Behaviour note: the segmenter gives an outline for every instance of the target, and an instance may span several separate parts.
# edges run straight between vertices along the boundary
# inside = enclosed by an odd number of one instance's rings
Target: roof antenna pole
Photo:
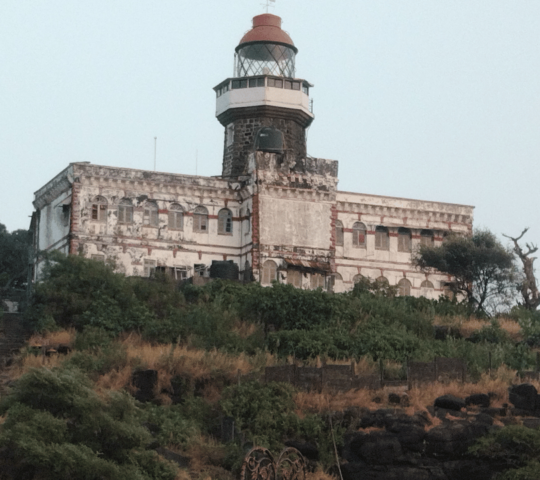
[[[275,3],[276,0],[265,0],[265,3],[262,4],[263,7],[266,8],[266,12],[267,14],[269,13],[269,9],[271,6],[274,7],[271,3]]]
[[[154,171],[156,171],[156,166],[157,148],[157,137],[154,137]]]

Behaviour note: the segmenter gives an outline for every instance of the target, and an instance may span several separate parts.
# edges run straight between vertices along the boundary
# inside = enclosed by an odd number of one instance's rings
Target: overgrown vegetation
[[[64,257],[54,255],[46,268],[44,280],[37,285],[26,318],[30,329],[51,339],[55,330],[72,329],[55,337],[70,339],[74,350],[67,356],[43,360],[30,346],[12,370],[22,376],[0,408],[5,420],[0,428],[0,444],[13,454],[0,458],[0,467],[19,473],[29,469],[39,478],[98,478],[77,473],[77,465],[85,465],[107,478],[174,478],[174,469],[151,450],[161,445],[189,457],[191,469],[216,478],[224,478],[241,465],[243,441],[267,447],[278,453],[286,439],[306,440],[319,447],[321,465],[330,467],[334,453],[325,413],[340,408],[365,405],[372,401],[359,394],[343,397],[343,406],[326,393],[308,396],[286,385],[237,380],[237,373],[259,375],[267,365],[295,360],[313,365],[321,361],[348,362],[354,359],[366,371],[375,372],[379,361],[396,377],[407,360],[431,361],[435,356],[465,358],[471,377],[479,380],[479,388],[505,391],[507,385],[494,387],[485,376],[488,369],[503,371],[534,369],[536,348],[540,341],[540,317],[534,312],[516,308],[506,319],[476,317],[471,303],[396,296],[395,288],[364,278],[351,292],[342,294],[300,290],[288,285],[275,284],[270,288],[219,281],[200,287],[187,284],[180,287],[165,276],[149,280],[119,275],[110,266],[76,256]],[[125,391],[133,393],[132,372],[150,368],[160,371],[154,403],[138,404]],[[231,444],[221,444],[213,439],[224,416],[233,417],[239,433]],[[421,408],[421,392],[410,391],[411,408]],[[181,391],[181,399],[171,406],[172,391]],[[334,429],[338,444],[342,433],[338,423]],[[434,326],[446,328],[441,337]],[[51,466],[57,455],[60,462]],[[525,463],[519,467],[534,468]]]

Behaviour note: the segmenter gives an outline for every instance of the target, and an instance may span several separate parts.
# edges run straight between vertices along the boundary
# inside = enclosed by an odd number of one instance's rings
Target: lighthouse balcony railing
[[[304,94],[309,96],[309,89],[311,85],[307,81],[275,76],[259,76],[261,77],[238,78],[228,79],[215,88],[217,99],[228,91],[233,90],[247,88],[268,87],[302,91]]]

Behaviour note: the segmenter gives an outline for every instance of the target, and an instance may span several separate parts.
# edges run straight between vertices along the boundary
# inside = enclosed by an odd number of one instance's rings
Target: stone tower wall
[[[241,118],[233,121],[234,129],[234,138],[232,144],[227,145],[228,131],[228,127],[225,127],[223,173],[223,177],[236,177],[247,173],[248,155],[254,151],[254,143],[258,130],[264,127],[273,127],[281,131],[284,137],[284,145],[286,157],[292,160],[305,158],[307,153],[304,127],[291,119],[278,118],[263,116],[257,116],[252,118]]]

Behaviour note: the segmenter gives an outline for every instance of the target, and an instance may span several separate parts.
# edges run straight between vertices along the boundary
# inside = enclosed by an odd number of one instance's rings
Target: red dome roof
[[[272,14],[261,14],[253,18],[253,28],[244,35],[239,44],[236,50],[242,46],[243,44],[257,42],[265,42],[283,44],[287,45],[293,48],[296,52],[297,50],[292,40],[288,34],[281,29],[281,18]]]

